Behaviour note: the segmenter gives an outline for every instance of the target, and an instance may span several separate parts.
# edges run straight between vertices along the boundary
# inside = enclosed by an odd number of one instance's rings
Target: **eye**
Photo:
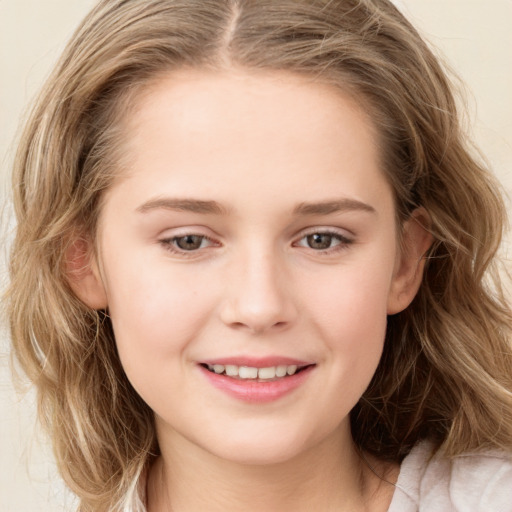
[[[297,246],[309,248],[318,251],[326,251],[340,249],[352,243],[352,240],[338,233],[323,231],[319,231],[317,232],[309,233],[301,238],[296,244]]]
[[[207,245],[208,240],[204,236],[192,234],[174,238],[172,240],[176,247],[182,250],[189,251],[197,250]]]
[[[214,242],[205,235],[191,234],[187,234],[182,236],[178,236],[161,240],[160,243],[169,251],[177,253],[191,253],[214,245]]]
[[[333,235],[325,233],[317,233],[305,236],[308,247],[315,249],[327,249],[332,246],[333,242],[336,244],[340,242]]]

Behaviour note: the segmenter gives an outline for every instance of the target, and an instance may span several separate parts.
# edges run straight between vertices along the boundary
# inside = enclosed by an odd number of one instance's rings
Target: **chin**
[[[248,466],[268,466],[282,464],[290,461],[296,458],[302,451],[296,447],[288,446],[276,446],[270,443],[264,446],[258,443],[248,443],[237,445],[225,450],[216,450],[212,451],[213,454],[222,459],[233,463]]]
[[[322,436],[318,436],[318,431],[313,434],[309,432],[293,432],[293,429],[273,428],[271,427],[267,430],[262,427],[261,429],[249,429],[233,431],[226,431],[222,437],[216,440],[209,439],[207,445],[202,445],[205,449],[218,458],[238,464],[259,466],[283,464],[298,458],[322,442]]]

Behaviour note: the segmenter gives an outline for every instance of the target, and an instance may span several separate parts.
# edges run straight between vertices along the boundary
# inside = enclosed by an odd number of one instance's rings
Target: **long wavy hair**
[[[354,96],[371,117],[379,135],[381,165],[394,191],[398,224],[403,222],[414,208],[421,206],[429,213],[435,242],[429,253],[422,285],[410,308],[389,318],[383,356],[372,382],[351,414],[353,437],[359,448],[387,460],[399,462],[419,440],[429,438],[449,456],[482,448],[512,449],[512,396],[511,309],[500,286],[495,259],[506,222],[505,206],[492,176],[472,153],[462,130],[450,83],[435,56],[411,25],[388,0],[102,0],[83,21],[46,84],[24,129],[15,163],[13,192],[17,231],[11,254],[7,305],[15,355],[38,390],[40,416],[51,436],[59,469],[70,488],[80,497],[81,511],[119,510],[127,493],[158,452],[152,412],[132,388],[120,363],[108,314],[87,308],[72,292],[66,277],[65,254],[78,236],[94,239],[102,196],[122,169],[122,156],[118,150],[123,116],[129,115],[135,96],[159,75],[185,66],[210,69],[287,70],[331,84]]]

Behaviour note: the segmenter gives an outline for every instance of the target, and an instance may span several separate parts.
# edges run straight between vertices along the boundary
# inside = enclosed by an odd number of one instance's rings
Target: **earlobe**
[[[100,310],[107,308],[107,298],[105,288],[99,272],[98,264],[88,241],[82,238],[78,238],[71,243],[66,252],[65,257],[65,272],[68,283],[73,291],[79,299],[92,309]]]
[[[429,230],[431,223],[430,216],[424,208],[416,208],[403,226],[401,249],[397,259],[388,299],[387,315],[399,313],[408,307],[416,295],[421,284],[426,260],[426,254],[433,241],[433,237]]]

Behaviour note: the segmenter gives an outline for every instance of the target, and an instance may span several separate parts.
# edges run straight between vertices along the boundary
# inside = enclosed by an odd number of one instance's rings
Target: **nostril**
[[[232,328],[240,330],[246,330],[256,334],[272,331],[283,329],[289,324],[285,321],[280,321],[273,323],[261,323],[254,321],[248,321],[247,323],[243,322],[232,322],[230,325]]]
[[[250,294],[246,289],[235,296],[229,297],[226,301],[222,303],[219,311],[221,321],[227,326],[239,330],[243,329],[254,333],[281,330],[292,324],[297,317],[297,312],[292,300],[288,297],[284,296],[280,298],[269,296],[267,297],[262,294]]]

